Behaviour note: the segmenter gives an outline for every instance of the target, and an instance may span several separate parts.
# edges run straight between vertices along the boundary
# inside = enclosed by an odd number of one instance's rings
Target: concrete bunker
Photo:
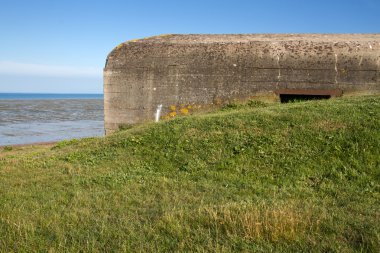
[[[284,101],[297,97],[302,98],[325,98],[380,93],[380,34],[247,34],[237,35],[165,35],[130,41],[120,44],[108,55],[104,72],[104,100],[106,133],[113,132],[123,125],[155,120],[159,107],[161,118],[170,117],[209,107],[220,106],[227,103],[252,99]]]

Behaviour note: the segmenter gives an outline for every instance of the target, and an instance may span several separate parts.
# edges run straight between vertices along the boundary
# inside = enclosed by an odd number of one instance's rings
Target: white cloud
[[[0,61],[0,74],[15,75],[38,76],[61,77],[102,77],[102,69],[98,68],[88,67],[76,67],[64,66],[44,65],[36,64],[20,63],[8,61]]]

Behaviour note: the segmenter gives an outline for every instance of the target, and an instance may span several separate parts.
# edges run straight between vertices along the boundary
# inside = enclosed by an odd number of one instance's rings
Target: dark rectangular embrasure
[[[283,89],[281,90],[277,90],[275,93],[279,96],[281,103],[285,103],[293,101],[298,101],[309,100],[328,99],[332,97],[337,97],[342,95],[342,90],[336,89],[327,90],[309,89]]]
[[[329,95],[306,95],[288,94],[280,94],[280,99],[281,103],[285,103],[297,101],[315,100],[328,99],[332,97]]]

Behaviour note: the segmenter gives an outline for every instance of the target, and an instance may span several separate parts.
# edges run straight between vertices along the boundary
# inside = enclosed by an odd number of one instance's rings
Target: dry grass
[[[199,210],[198,217],[205,221],[206,226],[217,230],[222,231],[230,237],[241,237],[250,240],[262,240],[274,242],[281,240],[293,241],[298,240],[304,235],[310,232],[316,234],[319,230],[319,226],[320,222],[323,217],[318,217],[317,213],[299,208],[292,204],[277,206],[269,206],[265,204],[256,205],[250,204],[241,204],[234,203],[216,207],[204,207]]]
[[[331,120],[321,120],[316,122],[311,126],[314,128],[318,130],[327,131],[325,132],[330,132],[335,131],[341,129],[345,129],[346,127],[347,126],[342,123],[343,122],[339,122]]]

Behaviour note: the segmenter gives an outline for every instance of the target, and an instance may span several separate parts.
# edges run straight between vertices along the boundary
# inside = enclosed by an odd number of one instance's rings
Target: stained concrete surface
[[[158,106],[162,105],[161,117],[171,117],[212,106],[218,106],[235,101],[242,101],[250,99],[267,99],[279,101],[279,90],[301,90],[317,92],[326,91],[337,91],[344,96],[351,95],[380,93],[380,34],[237,34],[235,35],[164,35],[126,42],[119,45],[108,55],[104,72],[104,108],[106,134],[115,131],[122,125],[154,120]]]

